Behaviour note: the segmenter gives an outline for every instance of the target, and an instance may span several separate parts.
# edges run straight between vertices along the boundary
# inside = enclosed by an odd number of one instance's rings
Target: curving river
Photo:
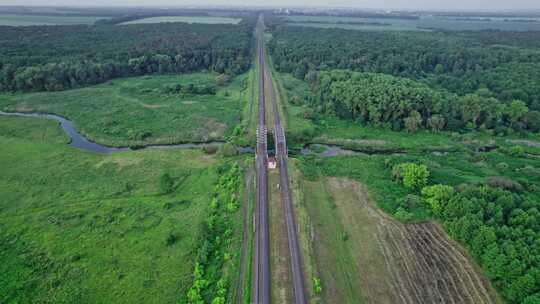
[[[74,126],[72,121],[60,116],[52,114],[32,113],[4,112],[0,110],[0,115],[7,116],[30,117],[39,117],[54,120],[59,122],[62,129],[70,138],[69,146],[75,147],[80,149],[97,153],[111,153],[127,151],[134,150],[128,147],[112,147],[96,143],[89,140],[79,133],[77,131]],[[160,145],[148,145],[138,150],[147,149],[192,149],[210,147],[221,147],[225,142],[213,141],[215,142],[193,144],[195,143],[180,144]],[[241,152],[245,153],[242,149],[246,148],[241,148]]]

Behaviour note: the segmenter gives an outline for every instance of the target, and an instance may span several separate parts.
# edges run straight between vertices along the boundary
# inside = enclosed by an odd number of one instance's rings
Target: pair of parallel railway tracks
[[[268,189],[267,166],[268,157],[266,115],[266,83],[268,83],[271,99],[274,124],[273,132],[276,146],[275,152],[280,174],[280,190],[284,211],[291,265],[291,272],[293,284],[294,300],[296,304],[306,304],[301,257],[292,202],[292,198],[289,188],[289,180],[287,164],[287,148],[285,134],[282,126],[274,87],[266,66],[264,41],[262,35],[262,16],[258,25],[257,46],[259,70],[259,91],[256,160],[256,197],[255,220],[253,283],[252,303],[263,304],[270,304],[270,263],[268,209]]]

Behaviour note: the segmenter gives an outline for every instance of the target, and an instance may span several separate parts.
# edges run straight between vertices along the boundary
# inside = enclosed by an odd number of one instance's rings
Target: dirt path
[[[447,237],[438,225],[430,222],[405,225],[394,220],[374,206],[369,199],[367,189],[358,182],[346,179],[330,178],[327,182],[327,188],[331,198],[336,206],[336,211],[349,238],[347,242],[358,270],[359,285],[351,288],[360,288],[365,303],[448,303],[465,304],[497,303],[496,297],[489,284],[461,248]]]

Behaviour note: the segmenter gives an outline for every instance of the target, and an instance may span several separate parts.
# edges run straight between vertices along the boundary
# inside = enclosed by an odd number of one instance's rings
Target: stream
[[[32,113],[4,112],[0,110],[0,115],[6,116],[29,117],[38,117],[58,121],[62,129],[70,138],[69,146],[75,147],[87,151],[98,153],[106,153],[104,154],[135,150],[128,147],[114,147],[103,145],[90,141],[78,132],[75,128],[72,121],[60,116],[52,114]],[[146,146],[136,150],[153,149],[193,149],[209,147],[221,147],[225,142],[214,141],[207,143],[196,143],[153,145]],[[248,148],[240,148],[240,153],[249,153],[250,149]]]

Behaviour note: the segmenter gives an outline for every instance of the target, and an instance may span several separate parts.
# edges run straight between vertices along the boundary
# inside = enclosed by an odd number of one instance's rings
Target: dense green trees
[[[480,90],[475,93],[462,96],[455,95],[443,90],[435,90],[424,84],[406,78],[394,77],[389,75],[369,73],[357,73],[344,70],[333,70],[316,73],[310,71],[309,78],[313,92],[310,102],[312,106],[320,112],[335,114],[341,117],[351,119],[363,124],[368,124],[390,128],[394,130],[406,130],[412,133],[423,127],[437,132],[444,129],[451,130],[476,129],[492,130],[495,134],[503,134],[515,131],[519,132],[529,130],[537,133],[539,127],[536,119],[540,114],[536,111],[530,111],[525,103],[519,100],[501,101]]]
[[[112,25],[86,26],[81,25],[71,26],[0,27],[0,91],[14,90],[27,91],[54,91],[102,82],[116,77],[152,74],[182,73],[205,69],[232,75],[242,73],[250,66],[250,42],[252,25],[249,18],[238,25],[183,24],[179,23],[116,26]]]
[[[428,203],[433,207],[434,214],[440,218],[451,235],[468,246],[473,256],[479,261],[487,275],[510,303],[536,303],[540,290],[540,207],[538,202],[531,199],[527,196],[506,190],[485,185],[465,185],[454,191],[452,187],[439,185],[424,188],[422,192]]]
[[[433,86],[444,88],[460,95],[472,93],[484,87],[495,98],[505,101],[516,99],[523,100],[532,110],[540,110],[540,44],[540,32],[512,33],[493,31],[465,32],[408,32],[360,31],[337,29],[324,29],[292,26],[274,25],[272,33],[275,38],[268,44],[276,67],[279,71],[291,73],[296,77],[307,80],[306,75],[313,70],[346,69],[362,72],[372,72],[389,74],[424,81]]]
[[[426,166],[413,163],[401,163],[403,164],[396,165],[393,169],[392,174],[395,179],[401,181],[405,187],[415,190],[419,190],[423,188],[428,182],[429,172]]]

